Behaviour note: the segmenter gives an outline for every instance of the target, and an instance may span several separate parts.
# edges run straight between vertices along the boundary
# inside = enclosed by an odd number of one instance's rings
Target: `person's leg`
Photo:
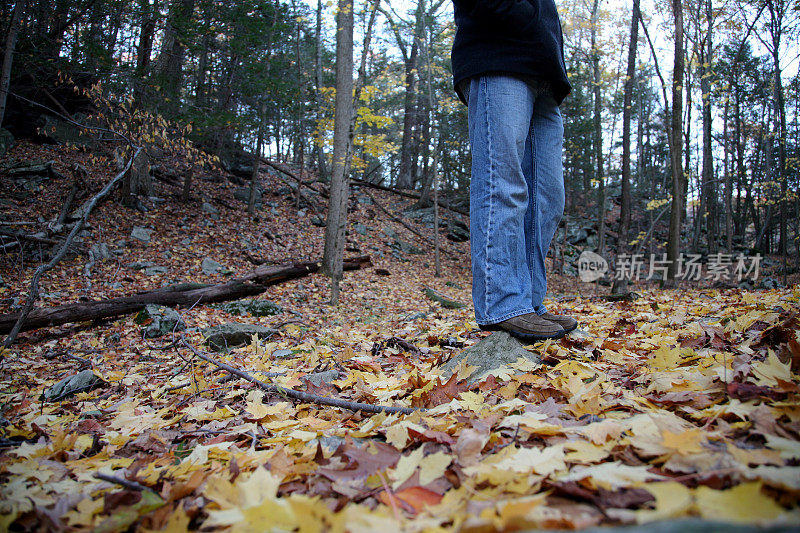
[[[534,312],[531,279],[528,263],[524,229],[526,214],[529,210],[529,187],[521,169],[534,106],[534,94],[524,81],[507,76],[489,75],[473,79],[470,85],[469,102],[469,130],[472,149],[472,178],[470,190],[471,249],[473,273],[473,298],[477,323],[484,325],[496,324],[513,317]]]
[[[565,193],[563,175],[563,122],[559,108],[550,92],[546,91],[538,95],[535,100],[531,125],[530,143],[531,151],[530,159],[532,179],[530,183],[533,208],[530,219],[532,225],[525,226],[531,235],[528,258],[531,275],[532,298],[531,303],[539,315],[547,312],[543,302],[547,288],[545,260],[551,242],[563,214],[565,202]]]

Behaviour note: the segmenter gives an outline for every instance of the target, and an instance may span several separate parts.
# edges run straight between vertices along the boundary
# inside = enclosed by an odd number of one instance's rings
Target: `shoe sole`
[[[561,332],[549,335],[543,334],[544,335],[528,334],[509,329],[505,329],[496,325],[479,325],[479,329],[486,331],[505,331],[515,338],[526,341],[538,341],[550,339],[558,339],[564,336],[568,332],[562,329]]]

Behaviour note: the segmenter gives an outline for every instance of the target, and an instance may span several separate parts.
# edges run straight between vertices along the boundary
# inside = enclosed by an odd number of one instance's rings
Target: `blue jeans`
[[[494,324],[522,314],[547,312],[543,302],[546,290],[545,257],[564,210],[565,196],[562,165],[563,123],[559,108],[549,91],[541,90],[517,78],[501,75],[484,75],[470,80],[468,99],[469,132],[472,151],[472,176],[470,192],[471,252],[473,279],[473,297],[476,320],[481,325]]]

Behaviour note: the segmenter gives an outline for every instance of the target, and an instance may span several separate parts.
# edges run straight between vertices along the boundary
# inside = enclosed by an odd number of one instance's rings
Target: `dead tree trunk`
[[[70,323],[104,319],[137,312],[149,304],[157,304],[170,306],[179,305],[191,306],[200,303],[207,303],[233,300],[262,293],[270,286],[292,279],[300,278],[318,271],[320,267],[320,261],[310,261],[278,265],[262,266],[241,277],[225,283],[213,285],[191,284],[182,284],[124,297],[98,301],[69,304],[46,309],[38,309],[30,313],[21,324],[20,331],[24,331]],[[343,261],[343,270],[354,270],[370,265],[370,259],[367,255]],[[19,313],[0,315],[0,332],[5,333],[11,330],[19,317]]]

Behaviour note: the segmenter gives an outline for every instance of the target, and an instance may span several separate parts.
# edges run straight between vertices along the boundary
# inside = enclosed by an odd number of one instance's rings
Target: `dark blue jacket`
[[[547,80],[552,87],[556,101],[560,104],[571,90],[564,61],[562,29],[554,0],[454,0],[455,21],[457,28],[451,56],[455,86],[460,98],[465,100],[458,90],[460,82],[480,74],[495,72],[516,75],[525,79]]]

